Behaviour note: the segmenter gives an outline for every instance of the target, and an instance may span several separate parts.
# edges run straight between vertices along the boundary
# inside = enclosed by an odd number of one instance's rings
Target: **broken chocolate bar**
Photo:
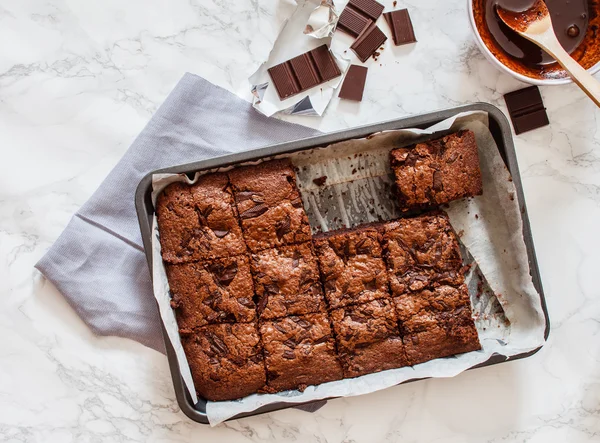
[[[267,69],[281,100],[285,99],[305,91],[313,87],[333,79],[341,75],[341,72],[335,60],[325,44],[315,49],[300,55],[290,60]]]
[[[417,42],[416,38],[410,17],[407,9],[398,10],[384,13],[384,17],[391,30],[394,43],[397,46]]]
[[[371,21],[376,21],[379,17],[384,9],[383,5],[373,0],[350,0],[342,12],[339,18],[337,28],[346,33],[354,37],[358,37],[363,30],[369,25]]]
[[[371,23],[368,27],[364,29],[360,35],[350,47],[357,56],[362,62],[366,62],[388,38],[385,35],[375,23]]]
[[[357,101],[361,101],[363,96],[367,73],[367,67],[356,65],[351,65],[346,75],[339,94],[339,98]]]
[[[538,86],[532,86],[527,88],[515,91],[504,95],[505,100],[511,120],[514,126],[515,134],[519,134],[548,125],[549,121]]]

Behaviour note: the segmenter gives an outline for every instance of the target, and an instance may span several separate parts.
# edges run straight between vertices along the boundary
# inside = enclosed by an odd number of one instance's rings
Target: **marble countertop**
[[[86,442],[107,441],[177,442],[198,441],[253,442],[280,441],[355,442],[600,442],[600,111],[574,85],[541,88],[552,125],[514,138],[552,325],[549,343],[532,358],[468,372],[454,378],[413,383],[365,396],[331,401],[316,413],[288,410],[227,423],[214,429],[191,422],[178,410],[165,356],[129,340],[94,337],[59,293],[32,268],[121,156],[186,70],[248,98],[246,78],[267,54],[277,34],[276,18],[282,6],[277,0],[163,0],[45,1],[3,0],[0,7],[0,177],[0,441]],[[505,110],[502,94],[524,86],[491,66],[477,48],[468,24],[465,0],[407,0],[397,6],[409,7],[420,43],[400,55],[398,63],[374,64],[369,74],[364,101],[359,105],[333,101],[323,118],[295,117],[295,122],[330,131],[477,101],[489,102]]]

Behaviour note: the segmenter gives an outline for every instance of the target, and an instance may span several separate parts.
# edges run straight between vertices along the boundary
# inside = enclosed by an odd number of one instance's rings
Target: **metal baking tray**
[[[546,323],[545,338],[549,335],[550,325],[525,202],[510,126],[504,114],[496,107],[486,103],[476,103],[416,116],[383,122],[261,148],[153,171],[143,178],[137,188],[135,202],[145,251],[150,269],[152,269],[151,240],[152,221],[154,210],[151,200],[152,184],[152,175],[159,173],[185,173],[193,177],[194,172],[217,168],[288,153],[325,146],[342,141],[357,138],[362,138],[381,131],[410,128],[426,128],[461,112],[472,111],[486,111],[489,116],[489,127],[506,165],[511,173],[521,207],[524,240],[526,245],[530,270],[534,285],[539,293]],[[208,425],[205,399],[200,398],[198,403],[194,405],[181,377],[178,362],[163,325],[162,329],[176,397],[181,409],[191,420]],[[540,348],[508,358],[497,354],[492,355],[487,361],[472,368],[487,366],[528,357],[538,352]],[[277,403],[264,406],[254,411],[235,416],[231,420],[287,408],[299,406],[299,404]],[[415,379],[404,382],[418,381]]]

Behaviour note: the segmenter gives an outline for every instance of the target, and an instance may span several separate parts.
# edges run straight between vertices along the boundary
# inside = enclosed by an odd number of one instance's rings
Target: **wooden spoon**
[[[536,0],[530,8],[523,11],[510,11],[497,5],[497,13],[504,23],[520,35],[536,44],[553,57],[570,75],[576,84],[600,107],[600,83],[570,56],[563,48],[557,38],[553,28],[549,12],[543,0]]]

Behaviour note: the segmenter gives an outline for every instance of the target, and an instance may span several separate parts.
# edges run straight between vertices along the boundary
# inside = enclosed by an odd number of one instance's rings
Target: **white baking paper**
[[[252,89],[254,108],[266,116],[271,116],[278,112],[296,115],[322,115],[333,96],[335,90],[340,84],[349,63],[333,50],[332,52],[343,75],[285,100],[280,99],[268,73],[267,69],[301,54],[325,44],[329,45],[332,33],[337,21],[337,14],[332,0],[328,0],[322,4],[321,0],[298,0],[298,6],[280,33],[268,58],[249,79]],[[306,33],[307,26],[311,27],[314,31]]]
[[[459,114],[425,130],[415,129],[389,131],[358,139],[287,155],[298,169],[297,181],[313,230],[328,230],[382,219],[389,220],[399,216],[391,197],[392,176],[388,158],[390,149],[466,128],[473,130],[477,138],[483,181],[483,195],[452,203],[447,210],[454,229],[459,233],[467,263],[473,264],[467,280],[482,350],[417,365],[309,387],[304,392],[290,391],[274,394],[254,394],[238,401],[208,402],[207,415],[212,426],[238,414],[255,410],[267,404],[279,402],[295,404],[333,397],[361,395],[390,387],[410,379],[429,377],[452,377],[486,360],[495,353],[507,357],[535,349],[544,344],[545,321],[539,296],[532,283],[522,231],[520,208],[514,185],[488,129],[487,113],[479,111]],[[180,341],[174,316],[169,304],[168,284],[162,263],[157,229],[154,224],[153,247],[153,274],[155,294],[169,336],[178,354],[182,374],[190,392],[194,392]],[[186,176],[172,175],[154,176],[154,196],[171,181],[184,180],[191,182]],[[321,187],[314,184],[312,179],[327,176],[326,185]]]

